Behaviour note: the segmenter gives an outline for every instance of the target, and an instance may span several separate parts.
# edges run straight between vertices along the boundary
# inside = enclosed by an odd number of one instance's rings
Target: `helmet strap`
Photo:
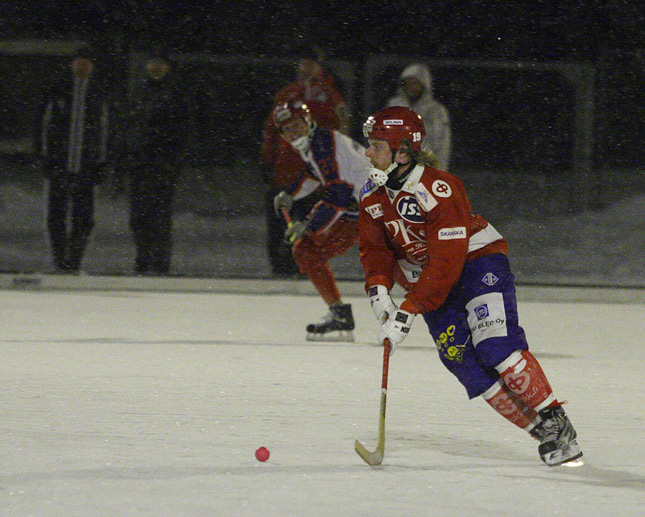
[[[414,168],[417,163],[413,160],[403,165],[401,164],[393,164],[395,167],[391,169],[391,172],[385,185],[389,188],[393,190],[400,190]],[[398,172],[400,167],[408,167],[405,171],[401,176],[397,177]]]

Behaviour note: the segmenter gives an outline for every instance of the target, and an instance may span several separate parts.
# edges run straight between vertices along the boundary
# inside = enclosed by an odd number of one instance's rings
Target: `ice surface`
[[[457,381],[442,367],[421,320],[416,321],[409,337],[390,360],[385,456],[382,466],[370,469],[353,450],[354,439],[362,440],[370,450],[376,446],[382,349],[372,344],[377,329],[365,298],[350,298],[357,322],[357,343],[312,343],[304,341],[304,326],[326,312],[319,298],[312,296],[73,291],[4,290],[1,294],[0,395],[0,514],[5,515],[100,515],[387,516],[412,515],[633,516],[645,514],[643,402],[645,306],[636,304],[552,303],[520,303],[520,318],[535,352],[578,431],[586,465],[578,468],[548,468],[539,460],[536,441],[498,416],[480,399],[469,401]],[[264,464],[255,460],[254,452],[260,445],[270,448],[271,458]]]

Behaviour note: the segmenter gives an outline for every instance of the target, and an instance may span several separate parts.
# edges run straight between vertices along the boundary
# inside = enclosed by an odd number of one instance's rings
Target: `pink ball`
[[[259,447],[255,452],[255,456],[258,461],[263,462],[267,461],[269,459],[270,455],[270,454],[269,450],[265,447]]]

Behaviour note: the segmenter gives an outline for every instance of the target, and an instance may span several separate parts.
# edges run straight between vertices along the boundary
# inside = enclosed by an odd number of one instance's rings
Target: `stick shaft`
[[[385,432],[385,419],[386,413],[387,391],[388,383],[389,361],[391,345],[390,341],[386,338],[384,345],[383,367],[382,372],[382,382],[380,406],[378,434],[378,441],[377,450],[384,452]]]
[[[292,220],[290,215],[286,207],[281,207],[281,211],[284,218],[287,223],[290,223]]]

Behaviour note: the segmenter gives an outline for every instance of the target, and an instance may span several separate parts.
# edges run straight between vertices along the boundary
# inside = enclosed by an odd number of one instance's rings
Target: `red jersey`
[[[273,187],[285,187],[291,184],[299,178],[300,173],[305,167],[304,163],[297,152],[281,136],[270,115],[265,123],[260,158],[261,162],[271,167],[274,173],[271,180]],[[328,76],[324,83],[320,97],[315,99],[305,99],[304,88],[297,83],[290,84],[281,89],[275,96],[274,103],[287,102],[297,99],[303,100],[309,108],[313,119],[318,126],[330,129],[340,129],[341,121],[336,109],[337,105],[345,103],[342,97],[333,85],[332,79]]]
[[[359,242],[360,259],[366,274],[366,288],[376,285],[384,285],[390,290],[396,281],[408,291],[400,309],[416,314],[438,309],[444,302],[453,286],[457,283],[466,262],[490,253],[507,253],[507,243],[495,229],[480,216],[473,214],[462,182],[455,176],[430,166],[416,165],[398,191],[384,186],[378,187],[370,181],[365,184],[360,196],[359,227],[360,231]]]

